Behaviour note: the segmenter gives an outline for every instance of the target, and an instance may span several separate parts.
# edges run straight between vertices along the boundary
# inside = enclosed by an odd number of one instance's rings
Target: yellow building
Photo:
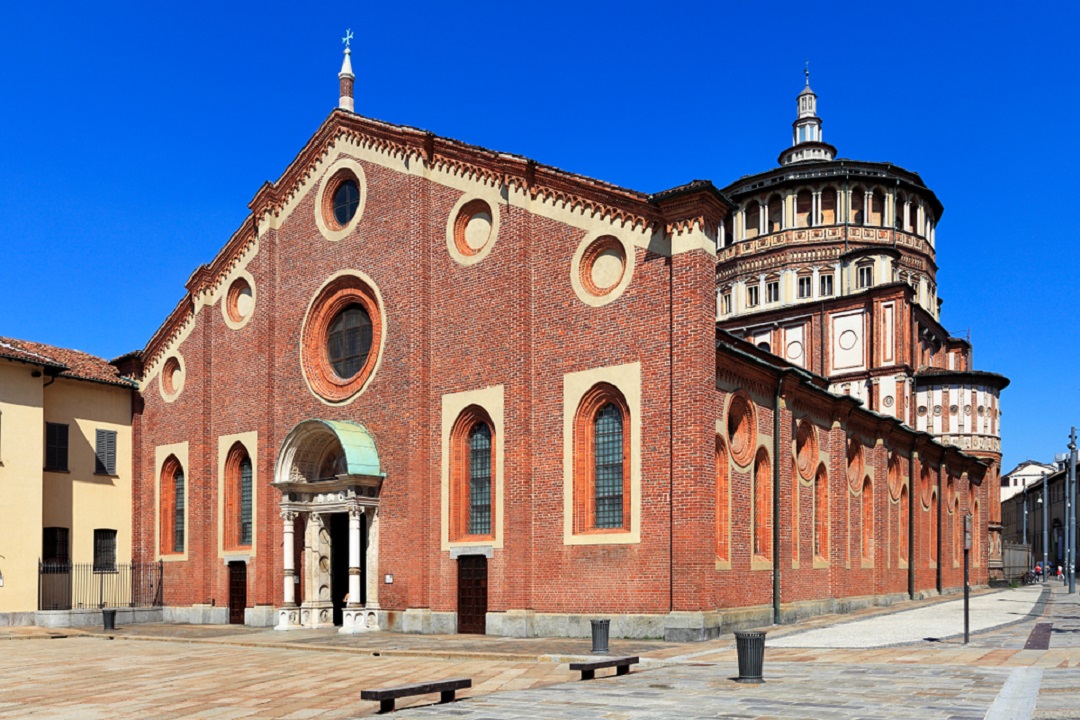
[[[98,606],[131,606],[132,406],[135,385],[108,361],[80,352],[0,336],[0,624],[82,625],[76,618],[83,609],[86,623],[99,620]]]

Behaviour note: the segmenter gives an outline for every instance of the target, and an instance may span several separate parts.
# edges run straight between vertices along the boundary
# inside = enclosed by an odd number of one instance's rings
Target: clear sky
[[[357,3],[5,3],[0,27],[0,334],[75,348],[109,358],[142,347],[184,295],[183,283],[197,266],[210,261],[248,214],[247,204],[264,181],[276,179],[336,105],[343,30],[352,27],[358,113],[423,129],[650,193],[703,177],[722,187],[740,176],[771,169],[789,137],[807,59],[826,138],[843,157],[891,162],[919,173],[947,208],[938,229],[938,280],[945,328],[975,344],[975,368],[1003,373],[1013,381],[1003,395],[1005,471],[1025,458],[1045,460],[1064,450],[1069,424],[1080,424],[1080,352],[1077,146],[1080,4],[1073,2],[886,3],[864,2],[514,2]]]

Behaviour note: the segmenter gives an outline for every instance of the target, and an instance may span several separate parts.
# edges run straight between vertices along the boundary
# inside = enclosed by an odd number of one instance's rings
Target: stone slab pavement
[[[808,636],[825,626],[843,634],[873,633],[876,623],[883,627],[922,623],[919,606],[945,607],[953,598],[905,603],[859,613],[860,619],[834,616],[768,630],[764,685],[739,685],[733,637],[728,635],[706,643],[675,644],[650,641],[612,641],[612,653],[640,654],[643,662],[629,675],[581,681],[567,669],[566,658],[587,654],[589,639],[517,639],[458,636],[340,635],[326,631],[281,632],[216,626],[137,626],[110,633],[23,629],[0,635],[0,718],[71,718],[81,720],[144,718],[247,718],[284,720],[356,718],[376,714],[378,704],[359,700],[360,689],[460,676],[473,677],[474,685],[459,702],[440,705],[432,695],[401,701],[395,718],[624,720],[663,718],[811,718],[829,720],[865,718],[915,718],[925,720],[1080,718],[1080,601],[1059,587],[985,594],[989,608],[998,608],[998,626],[974,632],[969,645],[952,635],[895,646],[895,630],[881,631],[886,647],[829,647],[828,632],[818,647],[780,647],[777,641]],[[1046,649],[1023,649],[1037,622],[1050,625]]]

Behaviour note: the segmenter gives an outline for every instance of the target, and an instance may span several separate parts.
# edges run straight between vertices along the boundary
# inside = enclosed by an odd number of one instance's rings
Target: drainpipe
[[[780,540],[780,486],[781,482],[780,471],[781,444],[780,439],[780,406],[782,398],[783,380],[790,371],[785,369],[781,371],[777,381],[776,393],[774,398],[773,457],[772,508],[773,529],[772,534],[773,576],[773,624],[780,625],[781,617]]]
[[[909,464],[908,481],[909,492],[908,501],[908,509],[909,517],[907,559],[908,557],[908,589],[909,599],[915,600],[915,503],[914,466],[915,448],[914,443],[909,450],[908,457]]]

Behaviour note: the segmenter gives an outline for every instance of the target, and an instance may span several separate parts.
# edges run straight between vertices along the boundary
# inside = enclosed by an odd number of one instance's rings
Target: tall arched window
[[[936,491],[931,492],[930,511],[930,539],[929,558],[932,563],[936,563],[938,558],[938,550],[937,552],[939,527],[938,506],[939,499]]]
[[[759,236],[761,209],[759,202],[755,200],[751,200],[746,206],[744,220],[744,239],[751,239]]]
[[[836,224],[837,212],[837,189],[829,185],[821,193],[821,225],[831,225]]]
[[[233,445],[228,454],[225,465],[225,514],[224,523],[225,545],[229,548],[245,548],[251,546],[253,534],[253,468],[250,456],[242,443],[238,442]]]
[[[575,474],[574,481],[574,528],[576,533],[630,531],[630,474],[629,469],[630,447],[630,420],[628,406],[621,392],[609,383],[599,383],[587,392],[580,403],[574,425]]]
[[[757,453],[754,466],[754,522],[753,553],[756,560],[771,560],[772,494],[770,464],[768,455],[762,447]]]
[[[185,516],[186,488],[184,471],[178,459],[174,456],[170,455],[163,464],[159,483],[160,503],[160,553],[165,554],[183,553],[185,549]]]
[[[870,197],[870,207],[868,220],[867,224],[875,226],[883,226],[884,208],[884,191],[880,188],[875,188]]]
[[[797,193],[795,201],[795,227],[802,228],[809,227],[812,223],[811,213],[812,211],[812,193],[808,190],[802,190]]]
[[[901,489],[899,501],[900,506],[899,511],[900,522],[899,523],[899,558],[903,563],[908,561],[909,526],[910,522],[909,501],[909,495],[907,486],[906,485]]]
[[[719,434],[716,438],[715,470],[716,492],[716,553],[719,560],[727,562],[731,561],[730,548],[730,494],[728,458],[726,444]]]
[[[779,194],[774,194],[767,200],[768,212],[768,232],[773,233],[783,230],[784,200]]]
[[[851,193],[850,222],[854,225],[861,225],[865,224],[865,191],[860,187],[856,187]]]
[[[963,520],[960,514],[960,503],[959,498],[954,498],[952,513],[953,533],[953,560],[954,566],[959,566],[962,557],[963,535]]]
[[[814,548],[815,559],[827,560],[829,556],[829,499],[828,476],[825,465],[823,463],[818,466],[814,481],[815,485],[814,499],[815,497]]]
[[[975,567],[980,565],[980,561],[982,542],[979,532],[980,521],[979,508],[979,503],[976,499],[973,504],[972,519],[972,548],[971,553],[972,563]]]
[[[873,489],[870,477],[865,476],[862,487],[862,561],[867,562],[872,562],[874,558],[873,544],[874,540],[874,512]]]
[[[467,540],[493,537],[494,478],[495,468],[495,436],[493,424],[487,412],[474,404],[462,411],[451,432],[450,540]]]

